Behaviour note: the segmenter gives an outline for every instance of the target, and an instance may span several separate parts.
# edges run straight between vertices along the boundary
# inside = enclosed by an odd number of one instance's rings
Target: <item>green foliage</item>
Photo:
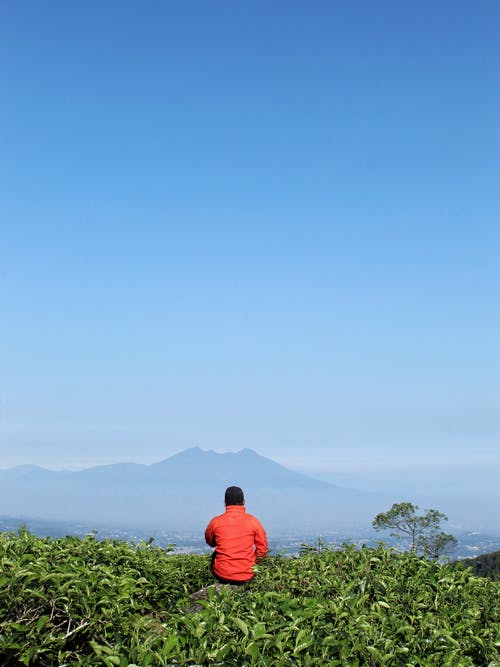
[[[500,579],[500,551],[496,551],[488,554],[484,554],[473,558],[468,558],[456,562],[462,566],[470,567],[474,575],[488,578],[499,581]]]
[[[447,534],[440,528],[441,521],[448,520],[444,514],[434,509],[429,509],[422,515],[416,514],[419,507],[407,502],[393,504],[387,512],[378,514],[372,522],[373,527],[377,530],[391,530],[391,536],[398,538],[403,537],[409,539],[411,551],[415,553],[421,553],[425,556],[434,559],[438,559],[441,553],[448,548],[456,545],[456,539],[453,535]]]
[[[396,552],[382,547],[358,549],[345,544],[342,550],[332,551],[322,547],[308,549],[298,558],[271,557],[259,563],[255,580],[245,588],[210,588],[199,612],[186,614],[189,594],[212,583],[208,556],[177,556],[147,544],[132,546],[116,541],[98,541],[92,536],[82,540],[70,537],[58,540],[38,539],[24,531],[0,537],[0,664],[4,667],[19,665],[99,665],[127,667],[140,666],[202,666],[278,667],[323,665],[450,666],[496,665],[499,658],[500,585],[471,575],[470,571]]]

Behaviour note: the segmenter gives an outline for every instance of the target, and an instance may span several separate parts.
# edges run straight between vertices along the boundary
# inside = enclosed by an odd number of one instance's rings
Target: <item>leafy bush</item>
[[[86,538],[40,539],[22,530],[19,534],[5,534],[0,540],[0,665],[28,665],[188,666],[209,665],[281,667],[296,665],[445,666],[496,665],[499,658],[499,636],[500,586],[495,582],[473,577],[470,572],[382,548],[357,550],[349,545],[338,551],[310,550],[298,558],[271,557],[259,564],[256,579],[245,588],[222,587],[210,588],[197,613],[186,613],[189,594],[212,583],[208,556],[173,555],[146,542],[134,547],[118,541],[98,541],[93,535]]]

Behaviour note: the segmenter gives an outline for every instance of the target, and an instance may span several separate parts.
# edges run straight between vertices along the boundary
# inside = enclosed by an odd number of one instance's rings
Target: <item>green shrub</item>
[[[500,584],[472,576],[469,570],[458,569],[380,547],[358,550],[346,544],[341,551],[311,550],[296,558],[271,557],[259,564],[256,579],[244,589],[210,588],[199,612],[186,614],[189,594],[212,583],[208,556],[175,555],[146,543],[134,546],[118,541],[98,541],[93,535],[86,538],[40,539],[22,530],[19,534],[4,534],[0,540],[0,665],[7,667],[14,665],[118,665],[123,667],[157,665],[299,666],[317,665],[466,666],[499,664]]]

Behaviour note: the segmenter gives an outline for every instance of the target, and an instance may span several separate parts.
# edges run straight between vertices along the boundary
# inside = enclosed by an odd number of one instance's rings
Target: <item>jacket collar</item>
[[[228,512],[240,512],[245,513],[246,509],[244,505],[229,505],[225,507],[227,513]]]

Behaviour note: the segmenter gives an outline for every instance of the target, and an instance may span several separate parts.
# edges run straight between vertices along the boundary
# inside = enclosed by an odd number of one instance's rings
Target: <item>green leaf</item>
[[[166,639],[162,645],[161,650],[162,656],[168,656],[178,644],[178,638],[175,634]]]
[[[51,618],[47,615],[42,615],[39,619],[36,625],[36,629],[37,633],[41,631],[45,626]]]
[[[239,618],[235,617],[233,620],[234,622],[246,637],[249,635],[249,631],[248,627],[244,621]]]

